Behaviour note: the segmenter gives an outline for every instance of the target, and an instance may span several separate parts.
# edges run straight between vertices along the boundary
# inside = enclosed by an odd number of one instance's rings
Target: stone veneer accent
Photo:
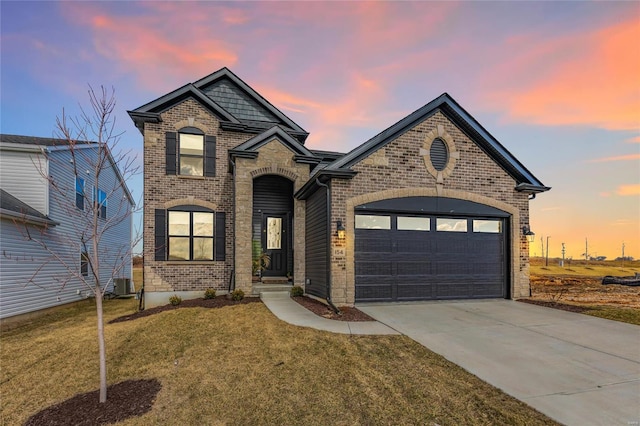
[[[364,159],[351,168],[359,173],[351,180],[333,179],[332,184],[332,233],[333,237],[331,254],[332,274],[332,301],[339,305],[352,305],[355,300],[354,241],[355,236],[354,217],[354,208],[358,205],[383,199],[413,196],[439,196],[463,199],[489,205],[510,213],[511,271],[511,298],[529,296],[529,275],[528,242],[521,232],[522,226],[529,223],[528,194],[515,191],[516,182],[459,129],[442,114],[438,112],[386,145],[384,153],[387,161],[368,161]],[[439,182],[438,175],[429,171],[423,158],[425,142],[439,136],[449,142],[458,154],[446,178]],[[337,240],[335,227],[338,220],[342,221],[346,228],[346,237],[344,241]],[[345,247],[344,256],[334,248]]]
[[[293,181],[294,192],[300,189],[309,178],[309,164],[299,164],[294,161],[294,153],[276,138],[260,147],[258,151],[258,157],[254,159],[237,158],[235,164],[235,186],[236,202],[235,213],[236,217],[235,230],[236,251],[235,256],[235,272],[236,288],[240,289],[249,294],[252,290],[251,274],[252,252],[251,242],[252,238],[253,186],[253,179],[263,175],[269,174],[282,176]],[[305,270],[305,201],[294,199],[293,224],[293,245],[294,253],[293,266],[294,284],[304,286]]]

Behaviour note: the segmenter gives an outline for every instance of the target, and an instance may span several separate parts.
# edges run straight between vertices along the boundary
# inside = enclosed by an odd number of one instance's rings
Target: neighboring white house
[[[91,221],[86,219],[94,200],[100,204],[99,225],[104,230],[99,245],[101,264],[99,274],[101,282],[108,282],[108,291],[112,291],[115,278],[132,279],[131,252],[132,214],[133,200],[120,172],[109,152],[109,167],[102,168],[96,183],[94,165],[99,151],[96,143],[76,141],[72,150],[66,140],[3,134],[0,139],[0,320],[83,299],[90,295],[89,289],[82,283],[80,276],[90,279],[93,271],[89,270],[86,256],[92,249],[86,243]]]

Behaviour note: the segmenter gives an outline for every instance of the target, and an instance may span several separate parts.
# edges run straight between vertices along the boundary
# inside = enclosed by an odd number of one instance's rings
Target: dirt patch
[[[627,286],[615,284],[603,285],[600,277],[537,275],[531,275],[530,279],[532,295],[530,299],[571,305],[594,306],[624,307],[640,309],[640,287]]]
[[[107,390],[107,402],[99,404],[99,390],[77,395],[59,404],[44,409],[27,420],[24,426],[75,425],[101,425],[117,423],[132,417],[140,416],[150,411],[157,395],[161,388],[160,382],[155,379],[147,380],[129,380],[109,386]]]
[[[328,319],[343,321],[374,321],[374,319],[354,307],[343,307],[339,308],[341,314],[339,315],[334,312],[329,306],[317,300],[304,296],[292,297],[295,301],[315,314]]]
[[[133,320],[138,318],[150,316],[161,312],[184,308],[202,307],[205,308],[219,308],[227,306],[233,306],[243,304],[262,302],[259,298],[245,298],[239,301],[235,301],[224,296],[219,296],[212,299],[196,299],[184,300],[178,305],[174,306],[169,304],[151,308],[136,312],[132,314],[116,318],[108,322],[109,324],[123,322]]]
[[[570,305],[556,302],[552,301],[539,300],[529,299],[520,299],[517,301],[521,302],[547,307],[578,313],[583,313],[590,310],[588,307],[574,305]]]

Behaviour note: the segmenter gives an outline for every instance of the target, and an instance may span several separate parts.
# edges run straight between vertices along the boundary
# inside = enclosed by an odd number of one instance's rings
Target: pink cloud
[[[629,184],[627,185],[623,185],[619,186],[616,192],[618,195],[623,196],[629,196],[640,195],[640,184]]]
[[[508,86],[508,90],[495,92],[491,100],[507,107],[509,117],[513,120],[549,125],[591,125],[614,130],[637,129],[640,122],[640,85],[637,80],[640,73],[640,51],[637,44],[640,39],[640,25],[635,17],[630,20],[584,34],[575,34],[543,42],[530,49],[517,49],[519,43],[507,44],[507,50],[512,49],[513,58],[495,69],[490,82],[499,87]],[[517,79],[523,75],[527,76],[526,81]]]
[[[640,136],[636,136],[636,137],[631,138],[626,141],[626,142],[631,143],[640,143]]]
[[[589,160],[588,161],[588,162],[593,163],[608,162],[623,161],[640,160],[640,154],[629,154],[627,155],[616,156],[610,157],[606,157]]]
[[[121,72],[134,74],[139,84],[154,91],[175,89],[177,80],[181,84],[207,74],[220,67],[234,65],[238,59],[237,53],[219,37],[207,33],[206,26],[193,25],[194,21],[202,21],[207,18],[201,14],[194,14],[190,8],[181,8],[171,11],[172,3],[143,3],[153,11],[162,11],[164,14],[130,15],[121,15],[110,14],[98,8],[92,3],[75,3],[68,7],[66,2],[61,4],[70,18],[78,22],[86,23],[91,29],[95,51],[111,62]],[[191,22],[176,31],[176,22]],[[190,21],[182,18],[183,13],[194,18]],[[168,12],[177,12],[177,16]]]

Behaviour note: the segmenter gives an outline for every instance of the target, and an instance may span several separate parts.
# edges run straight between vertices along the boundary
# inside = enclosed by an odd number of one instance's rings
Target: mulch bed
[[[295,301],[315,314],[328,319],[344,321],[374,321],[374,319],[354,307],[343,307],[339,308],[341,314],[339,315],[334,312],[329,306],[317,300],[303,296],[292,297]]]
[[[587,307],[566,304],[553,301],[537,300],[531,299],[518,299],[519,302],[548,307],[567,311],[577,313],[583,313],[587,311],[591,309]]]
[[[151,308],[136,312],[132,314],[119,317],[108,322],[109,324],[128,321],[143,317],[145,317],[162,312],[183,308],[197,307],[210,308],[219,308],[227,306],[233,306],[243,304],[262,302],[259,298],[245,298],[239,301],[235,301],[225,296],[219,296],[212,299],[204,299],[200,298],[196,299],[184,300],[178,305],[174,306],[169,304]]]
[[[116,423],[132,417],[140,416],[150,411],[157,395],[161,388],[160,382],[154,378],[147,380],[129,380],[109,386],[107,390],[107,400],[104,404],[99,404],[99,390],[77,395],[59,404],[44,409],[27,420],[24,426],[75,425],[103,425]]]

